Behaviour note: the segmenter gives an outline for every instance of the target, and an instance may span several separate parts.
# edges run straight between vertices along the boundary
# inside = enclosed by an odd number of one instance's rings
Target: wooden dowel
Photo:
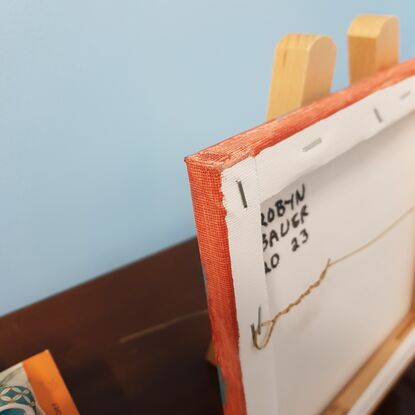
[[[336,57],[336,46],[328,36],[304,34],[288,34],[282,38],[276,47],[269,98],[268,109],[266,118],[269,120],[307,104],[329,94],[332,82]]]
[[[393,16],[362,15],[355,18],[352,22],[348,30],[349,75],[350,83],[356,82],[380,71],[388,68],[398,63],[399,57],[399,20]]]

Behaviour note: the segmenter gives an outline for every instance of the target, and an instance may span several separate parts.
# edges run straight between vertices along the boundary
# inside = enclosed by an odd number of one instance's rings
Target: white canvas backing
[[[222,175],[222,181],[240,337],[240,357],[248,415],[313,415],[321,412],[407,313],[411,302],[414,271],[415,215],[409,214],[381,238],[367,248],[329,269],[325,281],[301,303],[278,321],[270,343],[263,351],[253,347],[250,325],[256,322],[258,309],[261,305],[263,320],[268,320],[294,300],[318,278],[328,259],[335,260],[359,248],[378,235],[415,205],[415,96],[415,79],[410,78],[393,86],[381,90],[321,121],[280,143],[225,170]],[[410,335],[351,411],[354,415],[366,413],[400,371],[400,367],[415,354],[415,335]],[[274,218],[261,226],[261,210],[266,216],[278,200],[286,201],[284,215]],[[279,240],[263,252],[263,234],[269,235],[271,228],[276,231]],[[266,274],[264,261],[268,264],[277,252],[279,260],[277,266]],[[281,236],[281,222],[291,225],[285,236]],[[246,204],[241,199],[239,181],[242,185]],[[301,212],[306,213],[298,224]]]

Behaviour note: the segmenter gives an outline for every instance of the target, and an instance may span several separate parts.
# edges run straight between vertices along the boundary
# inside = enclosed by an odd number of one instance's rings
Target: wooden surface
[[[276,46],[272,74],[267,113],[267,121],[294,110],[325,96],[330,92],[335,65],[336,51],[335,43],[327,36],[303,34],[288,34],[282,38]]]
[[[81,413],[86,415],[103,414],[125,415],[130,414],[209,415],[220,414],[221,407],[216,370],[205,361],[204,356],[209,338],[209,328],[204,290],[196,242],[191,241],[80,286],[0,319],[0,367],[5,368],[43,349],[50,349]]]
[[[389,68],[398,63],[399,57],[399,20],[393,16],[366,15],[362,15],[355,18],[348,29],[349,72],[350,83],[353,83],[385,69]]]
[[[373,355],[367,361],[332,402],[324,412],[324,415],[342,415],[348,413],[379,372],[384,366],[393,354],[401,344],[404,338],[413,330],[415,323],[414,313],[410,312],[398,325]]]
[[[222,413],[216,371],[204,358],[209,335],[209,326],[206,311],[206,302],[196,242],[191,240],[173,248],[4,317],[0,318],[0,367],[5,368],[27,357],[47,348],[51,350],[81,413],[86,415],[103,414],[202,415],[218,415]],[[386,399],[375,415],[404,415],[415,414],[415,367],[411,367]]]

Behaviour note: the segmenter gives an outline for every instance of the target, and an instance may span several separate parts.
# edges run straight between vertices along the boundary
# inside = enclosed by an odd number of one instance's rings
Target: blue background
[[[415,1],[361,1],[175,0],[75,0],[67,1],[37,0],[1,0],[0,5],[0,177],[1,200],[0,231],[0,275],[3,292],[0,304],[0,315],[141,258],[194,235],[193,217],[183,156],[263,121],[265,113],[274,47],[280,37],[289,31],[332,35],[339,48],[334,90],[347,85],[346,52],[346,29],[355,15],[364,13],[395,14],[401,18],[402,60],[415,53]]]

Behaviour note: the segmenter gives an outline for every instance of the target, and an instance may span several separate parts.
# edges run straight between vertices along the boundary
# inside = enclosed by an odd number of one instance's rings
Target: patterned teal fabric
[[[0,388],[0,411],[1,415],[26,415],[26,413],[37,413],[36,408],[36,404],[32,392],[27,388],[20,386],[4,386]],[[27,408],[29,410],[26,412],[23,408]]]

